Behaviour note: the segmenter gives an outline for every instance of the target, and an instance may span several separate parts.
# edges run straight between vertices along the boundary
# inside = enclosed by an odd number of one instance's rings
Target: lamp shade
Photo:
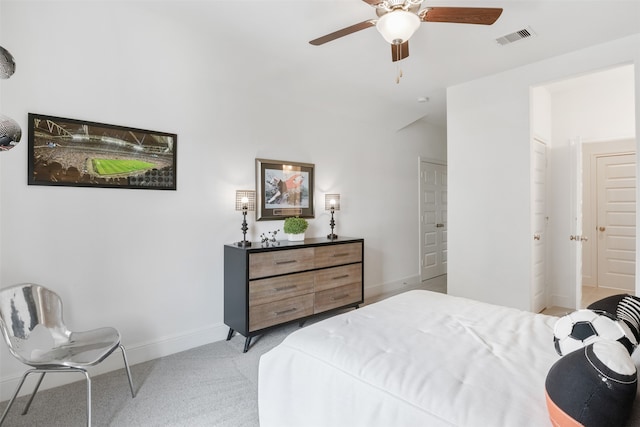
[[[334,210],[340,210],[340,194],[326,194],[325,197],[325,210],[331,210],[331,209],[333,205]]]
[[[255,211],[256,192],[252,190],[236,190],[236,199],[235,210],[239,211],[243,210],[243,207],[246,206],[248,211]]]
[[[393,10],[380,17],[376,24],[376,28],[387,42],[391,44],[400,44],[405,42],[413,35],[420,25],[420,18],[414,13],[403,10]]]

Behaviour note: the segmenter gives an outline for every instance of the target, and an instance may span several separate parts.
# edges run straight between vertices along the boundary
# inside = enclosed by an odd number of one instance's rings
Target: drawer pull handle
[[[275,312],[276,316],[278,316],[289,313],[294,312],[298,309],[294,307],[286,310]]]
[[[332,297],[332,301],[335,301],[343,299],[349,296],[349,294],[343,294],[336,296]]]
[[[332,280],[336,280],[346,278],[350,277],[349,276],[349,274],[344,274],[344,275],[333,277]]]
[[[334,257],[340,257],[347,256],[349,255],[348,251],[347,253],[339,253],[331,255]]]
[[[286,260],[282,261],[275,261],[275,264],[277,265],[288,264],[295,263],[298,261],[296,260]]]
[[[296,287],[296,285],[287,285],[289,286],[284,286],[275,288],[276,291],[283,291],[293,289],[297,288]]]

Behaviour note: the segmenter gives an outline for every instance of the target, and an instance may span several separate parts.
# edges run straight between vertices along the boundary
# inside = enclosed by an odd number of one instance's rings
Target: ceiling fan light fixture
[[[379,18],[376,24],[376,28],[387,42],[391,44],[401,44],[407,41],[413,35],[420,25],[420,18],[414,13],[403,10],[394,10],[385,14]]]

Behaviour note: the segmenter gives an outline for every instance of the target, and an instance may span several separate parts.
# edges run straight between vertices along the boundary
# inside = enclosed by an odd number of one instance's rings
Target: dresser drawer
[[[312,293],[273,302],[250,307],[249,312],[249,331],[253,331],[311,315],[314,313],[314,294]]]
[[[328,245],[315,248],[315,267],[317,268],[340,265],[362,261],[362,245],[359,243],[350,243],[348,244]]]
[[[253,253],[249,255],[249,278],[253,279],[308,270],[314,269],[314,247],[309,248],[273,251],[257,253]]]
[[[360,302],[362,299],[362,287],[361,283],[356,283],[315,293],[315,303],[314,312],[318,313],[353,303]]]
[[[249,305],[253,306],[272,302],[295,296],[311,293],[314,291],[314,272],[307,272],[303,273],[296,273],[289,275],[249,281]]]
[[[351,284],[356,283],[360,284],[362,279],[362,264],[358,263],[359,264],[354,264],[320,270],[315,272],[315,290],[316,292]]]

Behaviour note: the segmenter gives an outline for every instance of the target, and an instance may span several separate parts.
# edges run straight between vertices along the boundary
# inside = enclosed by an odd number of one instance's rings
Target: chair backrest
[[[54,347],[58,344],[67,341],[70,333],[64,324],[62,314],[62,301],[56,293],[42,286],[34,284],[20,284],[0,290],[0,327],[3,336],[12,354],[24,363],[28,363],[34,359],[34,351],[40,352]]]

